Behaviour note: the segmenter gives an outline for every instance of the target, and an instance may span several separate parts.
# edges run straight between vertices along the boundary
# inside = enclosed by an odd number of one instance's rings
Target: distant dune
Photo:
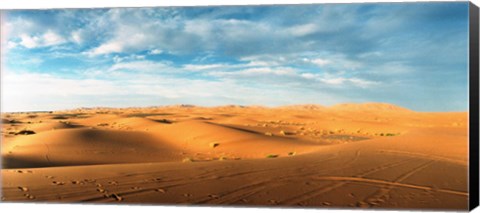
[[[293,109],[310,110],[322,110],[327,108],[321,105],[315,104],[305,104],[303,105],[291,105],[279,107],[279,108],[288,109]]]
[[[64,111],[2,114],[2,201],[76,202],[221,205],[387,208],[406,208],[467,210],[468,112],[423,113],[385,103],[349,104],[327,107],[313,104],[273,107],[232,105],[213,107],[182,105],[136,108],[82,108]]]
[[[385,103],[363,103],[359,104],[351,103],[343,103],[345,104],[340,104],[332,106],[331,109],[338,110],[360,111],[382,111],[401,112],[412,112],[412,110],[391,104]]]

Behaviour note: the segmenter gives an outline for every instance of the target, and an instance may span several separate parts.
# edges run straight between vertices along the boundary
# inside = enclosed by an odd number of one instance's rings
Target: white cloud
[[[352,78],[348,80],[355,85],[360,87],[365,88],[373,86],[376,86],[380,84],[380,82],[366,80],[364,79]]]
[[[50,46],[60,44],[65,42],[65,39],[59,35],[51,31],[47,31],[43,36],[43,46]]]
[[[23,18],[19,18],[11,20],[9,20],[7,15],[5,15],[4,20],[5,20],[2,24],[2,32],[3,32],[6,39],[13,39],[19,37],[23,34],[30,35],[36,34],[40,34],[45,31],[43,30],[45,29],[42,30],[41,26],[39,26],[32,21],[33,20],[28,20]]]
[[[289,63],[293,62],[296,56],[292,56],[287,54],[278,55],[272,54],[263,54],[259,55],[256,55],[244,57],[241,57],[240,60],[243,61],[248,62],[247,66],[251,66],[253,67],[257,66],[264,67],[271,67],[283,65],[287,65]]]
[[[8,41],[6,47],[8,49],[12,49],[18,46],[18,44],[16,42]]]
[[[265,74],[284,75],[291,75],[296,73],[295,69],[287,67],[273,68],[264,67],[260,68],[252,68],[241,71],[239,72],[246,75]]]
[[[184,65],[184,69],[194,71],[199,71],[215,69],[219,69],[223,68],[223,69],[231,67],[229,65],[223,64],[186,64],[188,65]]]
[[[415,68],[409,65],[404,61],[390,61],[384,63],[369,70],[369,74],[370,73],[377,75],[386,75],[399,74],[403,74],[413,72],[415,71]]]
[[[41,64],[45,61],[43,59],[36,57],[29,57],[17,62],[18,64],[34,66],[37,65]]]
[[[35,47],[39,46],[40,38],[35,36],[31,37],[31,36],[25,34],[21,34],[23,35],[20,35],[20,40],[21,38],[20,44],[25,47],[28,48],[37,48]]]
[[[108,29],[108,32],[104,32],[105,37],[100,40],[100,44],[87,52],[89,56],[95,56],[116,53],[134,53],[140,51],[159,49],[153,52],[157,52],[162,49],[161,46],[173,42],[166,39],[173,39],[179,35],[172,37],[173,33],[167,36],[162,32],[167,29],[171,26],[167,24],[163,24],[162,20],[153,19],[146,11],[150,10],[137,9],[133,10],[125,9],[110,9],[105,15],[98,18],[102,26],[106,24],[103,29]],[[91,31],[90,33],[95,35],[95,31]]]
[[[300,61],[304,63],[309,63],[319,67],[323,69],[331,71],[338,72],[342,70],[356,70],[361,68],[365,65],[359,60],[350,59],[346,56],[342,54],[338,53],[320,52],[318,53],[314,53],[304,57]],[[290,62],[295,59],[290,59]],[[299,62],[299,60],[295,60],[296,61]],[[292,56],[295,57],[297,56]]]
[[[331,63],[331,61],[329,60],[318,58],[316,59],[311,60],[311,62],[321,67],[322,66],[324,66]]]
[[[115,57],[114,55],[112,59],[115,63],[119,63],[123,61],[124,59],[124,58],[117,55],[115,55]]]
[[[208,72],[208,75],[218,77],[248,77],[263,76],[267,75],[278,76],[292,76],[296,74],[296,70],[292,68],[286,67],[274,68],[264,67],[260,67],[258,68],[251,68],[245,69],[238,71],[214,71]]]
[[[159,49],[154,49],[150,51],[149,52],[150,55],[155,55],[163,53],[163,51]]]
[[[291,34],[295,36],[305,36],[313,33],[317,31],[318,27],[316,24],[312,23],[307,23],[309,24],[298,25],[288,28],[287,31]]]
[[[342,84],[346,81],[348,80],[344,78],[320,78],[322,79],[318,79],[322,82],[333,85],[338,85]]]
[[[366,88],[380,84],[378,83],[380,82],[371,81],[363,79],[355,78],[336,77],[334,78],[325,77],[321,77],[316,79],[319,81],[333,86],[353,86],[362,88]]]
[[[350,87],[350,86],[362,88],[369,88],[373,86],[377,86],[379,82],[369,80],[356,77],[345,77],[346,72],[336,72],[335,75],[324,73],[318,73],[302,72],[302,70],[286,66],[251,66],[251,63],[246,64],[210,64],[194,65],[190,64],[183,67],[187,70],[204,71],[206,75],[222,79],[230,79],[234,81],[249,79],[252,81],[261,81],[264,83],[272,83],[276,81],[278,82],[291,83],[300,85],[308,83],[312,81],[324,83],[324,86],[345,87]],[[331,62],[321,59],[313,59],[317,61],[323,60],[320,63],[327,64]]]
[[[148,12],[141,10],[135,12],[130,10],[110,10],[110,16],[104,18],[113,23],[110,36],[99,45],[89,51],[92,56],[119,52],[130,53],[149,50],[149,54],[159,54],[166,51],[173,53],[191,53],[197,51],[214,51],[220,48],[224,48],[232,54],[236,54],[240,47],[246,47],[251,46],[249,51],[254,50],[253,46],[264,45],[268,47],[267,42],[273,38],[279,37],[284,38],[289,38],[285,32],[278,30],[266,23],[251,21],[231,19],[187,19],[183,17],[167,18],[163,17],[163,19],[153,18]],[[128,16],[120,15],[129,12]]]
[[[149,72],[153,72],[164,73],[172,71],[173,68],[168,65],[167,63],[150,61],[146,60],[142,60],[138,61],[133,61],[116,63],[107,70],[111,72],[116,71],[130,71]]]
[[[300,73],[299,76],[306,79],[310,80],[314,80],[328,85],[335,86],[351,86],[363,88],[368,88],[373,86],[377,86],[380,84],[379,82],[362,79],[354,77],[337,77],[326,74],[308,73]]]
[[[113,41],[112,42],[106,43],[99,46],[88,52],[86,53],[90,56],[94,56],[102,54],[118,53],[122,51],[123,49],[122,43]]]
[[[319,76],[318,74],[308,73],[301,73],[300,76],[306,79],[315,79],[319,77]]]
[[[215,28],[213,24],[212,26],[212,23],[204,20],[189,20],[185,22],[185,32],[188,33],[199,35],[202,38],[207,38],[211,36],[213,31],[214,32],[215,32]]]
[[[20,40],[21,40],[19,44],[29,49],[34,48],[50,46],[61,44],[65,42],[65,39],[59,35],[52,31],[47,31],[47,32],[40,36],[33,36],[25,34],[21,34],[20,36]]]
[[[256,60],[252,60],[254,61],[249,61],[247,65],[248,66],[256,67],[259,66],[263,67],[268,66],[276,66],[281,65],[278,62],[274,61],[266,61]]]
[[[78,31],[74,31],[71,33],[71,37],[73,41],[74,42],[78,44],[84,43],[82,42],[84,41],[82,35],[82,34],[80,30],[76,30]]]

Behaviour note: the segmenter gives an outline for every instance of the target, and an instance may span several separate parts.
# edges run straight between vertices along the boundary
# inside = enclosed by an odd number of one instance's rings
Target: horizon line
[[[250,104],[246,105],[242,104],[235,104],[213,105],[211,106],[185,103],[179,104],[152,105],[144,106],[92,106],[60,109],[52,110],[35,110],[13,111],[4,111],[0,109],[0,113],[37,113],[48,112],[50,113],[64,111],[69,111],[85,109],[91,110],[92,109],[126,109],[139,108],[143,109],[150,108],[179,107],[182,107],[189,108],[187,107],[206,108],[235,107],[246,108],[251,108],[255,107],[262,108],[274,108],[291,107],[295,106],[299,107],[306,106],[313,106],[320,107],[326,109],[330,109],[344,105],[352,105],[356,106],[367,105],[382,105],[413,112],[428,113],[440,113],[444,112],[453,113],[470,112],[470,108],[463,110],[441,111],[420,111],[405,107],[401,105],[384,102],[345,102],[341,103],[326,105],[315,103],[308,103],[290,104],[269,106],[269,105]]]

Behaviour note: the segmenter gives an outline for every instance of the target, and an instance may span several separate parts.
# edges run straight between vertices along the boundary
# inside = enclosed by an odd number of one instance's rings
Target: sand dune
[[[145,133],[139,132],[116,131],[108,130],[97,130],[82,128],[77,129],[57,130],[32,135],[20,136],[5,145],[2,150],[3,158],[3,165],[5,168],[28,167],[64,166],[73,165],[108,164],[119,163],[152,162],[177,160],[181,159],[180,154],[172,147],[165,143]]]
[[[369,103],[364,104],[346,104],[330,107],[315,105],[300,105],[270,108],[257,106],[238,106],[204,107],[185,105],[161,107],[116,109],[112,108],[88,108],[49,113],[30,113],[2,114],[2,200],[9,201],[89,202],[151,203],[160,204],[232,205],[334,207],[454,209],[467,209],[467,169],[468,137],[467,130],[468,112],[439,113],[420,113],[389,104]]]
[[[412,112],[411,110],[391,104],[383,103],[364,103],[360,104],[344,103],[345,104],[341,104],[335,105],[331,107],[330,108],[334,110],[338,110],[359,111],[380,111],[392,113],[399,113],[403,112],[404,113],[408,112]]]

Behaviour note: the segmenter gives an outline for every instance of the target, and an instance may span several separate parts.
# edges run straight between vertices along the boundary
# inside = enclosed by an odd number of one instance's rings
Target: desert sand
[[[296,207],[434,209],[467,210],[468,201],[468,112],[418,112],[385,103],[367,103],[363,104],[344,104],[328,107],[317,105],[301,105],[277,107],[235,106],[206,107],[183,105],[141,108],[87,108],[50,112],[2,113],[2,191],[1,200],[8,202],[73,202],[183,205],[284,206]]]

